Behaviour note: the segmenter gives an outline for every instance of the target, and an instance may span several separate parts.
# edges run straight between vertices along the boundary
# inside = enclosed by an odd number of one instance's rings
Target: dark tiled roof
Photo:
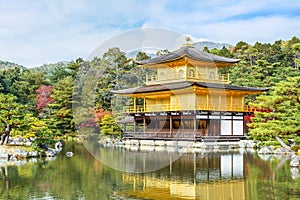
[[[240,61],[240,59],[232,59],[219,56],[200,51],[195,48],[192,46],[184,46],[179,49],[170,53],[161,56],[155,57],[151,59],[139,61],[135,62],[140,65],[149,64],[153,64],[164,63],[177,60],[185,56],[189,57],[196,60],[209,62],[224,63],[232,64],[236,63]]]
[[[145,93],[154,92],[167,91],[181,89],[187,88],[193,86],[198,86],[204,88],[211,88],[228,90],[249,91],[257,92],[261,92],[269,90],[268,88],[244,87],[246,86],[237,86],[226,84],[209,83],[203,82],[199,82],[181,81],[183,82],[178,82],[162,84],[148,85],[139,87],[120,90],[113,90],[112,92],[116,94],[134,94]]]

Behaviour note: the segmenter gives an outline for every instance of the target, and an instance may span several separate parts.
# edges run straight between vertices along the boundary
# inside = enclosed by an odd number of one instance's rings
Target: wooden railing
[[[179,131],[172,131],[171,134],[169,130],[157,131],[148,131],[148,130],[144,132],[142,131],[132,132],[128,132],[128,131],[124,134],[124,138],[129,139],[145,139],[149,140],[150,139],[155,139],[174,140],[179,140],[181,139],[186,141],[189,140],[200,140],[205,142],[226,141],[238,141],[241,139],[245,139],[246,135],[220,135],[214,136],[208,135],[208,133],[207,129],[203,129],[201,130],[193,131],[189,130]]]
[[[211,75],[204,73],[196,73],[195,75],[186,77],[181,75],[178,74],[180,73],[174,73],[162,78],[162,77],[154,75],[150,75],[152,76],[146,75],[146,84],[150,84],[161,83],[176,81],[185,80],[203,82],[210,82],[215,83],[228,84],[230,83],[229,78],[229,74],[221,74]]]
[[[133,113],[154,112],[175,111],[193,110],[214,111],[223,111],[242,112],[253,112],[257,110],[257,108],[255,108],[248,106],[244,106],[236,104],[216,105],[208,105],[206,104],[194,106],[189,104],[184,105],[180,105],[160,104],[156,104],[158,105],[145,106],[141,105],[133,106],[124,106],[123,108],[123,112],[126,113]]]

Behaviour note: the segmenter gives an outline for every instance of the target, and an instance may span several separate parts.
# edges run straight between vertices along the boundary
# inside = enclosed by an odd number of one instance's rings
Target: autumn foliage
[[[52,92],[53,86],[41,85],[36,91],[37,97],[36,95],[37,105],[36,104],[37,108],[40,111],[44,109],[49,103],[53,103],[55,101],[51,98],[51,94]]]

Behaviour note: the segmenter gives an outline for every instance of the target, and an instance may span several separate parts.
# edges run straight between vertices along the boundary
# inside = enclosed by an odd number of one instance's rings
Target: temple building
[[[112,91],[115,95],[125,96],[133,98],[133,104],[124,107],[123,112],[132,119],[133,125],[124,127],[124,133],[126,138],[147,139],[159,139],[198,140],[238,140],[245,137],[244,124],[244,117],[252,113],[254,110],[244,105],[245,95],[259,94],[269,89],[266,88],[259,88],[236,86],[230,84],[229,74],[220,74],[219,69],[223,67],[232,66],[239,62],[241,59],[232,59],[214,55],[197,50],[191,44],[187,43],[179,49],[164,55],[141,61],[136,62],[141,67],[147,68],[150,73],[146,75],[146,81],[144,86]]]

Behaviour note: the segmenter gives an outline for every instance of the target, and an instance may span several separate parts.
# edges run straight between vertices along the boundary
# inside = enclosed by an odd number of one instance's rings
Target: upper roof
[[[166,63],[178,60],[184,57],[188,57],[194,60],[208,62],[221,63],[227,65],[231,65],[239,62],[241,60],[239,59],[233,59],[219,56],[200,51],[195,48],[191,45],[187,45],[183,46],[179,49],[164,55],[152,58],[147,60],[137,61],[135,62],[140,65],[144,65],[159,64]]]
[[[175,90],[187,88],[193,86],[197,86],[203,88],[209,88],[218,89],[231,90],[249,92],[263,92],[269,90],[269,88],[258,88],[254,87],[236,86],[227,84],[209,83],[203,82],[199,82],[183,81],[181,82],[167,83],[163,84],[149,85],[126,89],[118,90],[113,90],[112,92],[116,94],[121,94],[125,95],[138,94],[144,93],[157,92]]]

